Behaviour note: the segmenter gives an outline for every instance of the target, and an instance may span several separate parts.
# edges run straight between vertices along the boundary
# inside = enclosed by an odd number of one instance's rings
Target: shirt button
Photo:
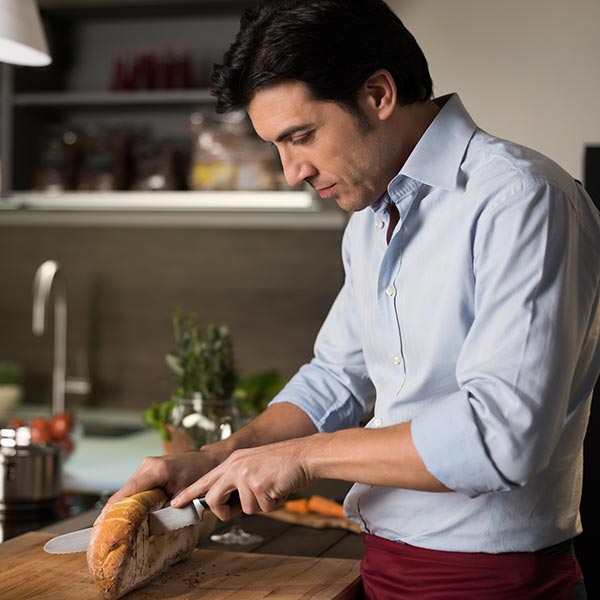
[[[377,429],[378,428],[382,427],[383,423],[383,420],[380,418],[376,418],[374,421],[374,425]]]
[[[385,291],[385,293],[389,296],[393,296],[395,291],[393,287],[392,286],[388,286]]]
[[[382,220],[378,220],[376,223],[376,228],[379,230],[383,229],[384,225],[384,222]]]
[[[399,355],[395,355],[393,358],[393,363],[396,365],[400,365],[402,361],[401,357]]]

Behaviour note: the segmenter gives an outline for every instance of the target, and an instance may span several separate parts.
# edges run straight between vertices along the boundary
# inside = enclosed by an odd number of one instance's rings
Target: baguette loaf
[[[142,586],[169,566],[189,556],[199,541],[202,532],[206,532],[207,527],[214,527],[215,522],[212,513],[206,514],[209,518],[196,524],[163,534],[151,536],[149,532],[148,517],[149,513],[162,508],[166,502],[166,495],[161,489],[155,488],[120,500],[106,506],[93,525],[87,552],[87,562],[89,570],[97,586],[106,600],[114,600],[134,589]]]

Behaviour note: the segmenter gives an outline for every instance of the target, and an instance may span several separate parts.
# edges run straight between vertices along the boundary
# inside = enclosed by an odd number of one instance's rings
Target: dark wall
[[[596,385],[587,432],[584,445],[584,467],[583,490],[581,506],[581,513],[583,532],[576,540],[576,552],[584,574],[589,599],[600,598],[600,575],[596,569],[597,542],[600,534],[597,512],[599,493],[600,476],[596,467],[596,462],[600,461],[600,380]],[[584,185],[596,205],[600,210],[600,145],[587,146],[585,152],[584,177]]]
[[[600,532],[597,516],[599,501],[600,478],[596,464],[600,459],[600,442],[598,438],[600,430],[600,382],[596,384],[588,428],[584,444],[584,467],[583,490],[581,506],[581,513],[583,532],[576,540],[575,548],[577,556],[583,571],[589,599],[600,598],[600,574],[596,571],[597,553],[597,543]]]
[[[586,147],[585,151],[584,166],[584,184],[586,189],[594,201],[594,202],[600,210],[600,145],[591,145]]]
[[[82,375],[87,363],[94,390],[87,404],[126,408],[142,408],[168,397],[172,387],[163,380],[168,375],[163,356],[172,346],[171,314],[176,306],[196,312],[201,322],[227,323],[233,331],[238,367],[244,373],[275,367],[287,378],[311,355],[314,338],[343,280],[340,254],[341,230],[229,230],[202,228],[130,228],[23,226],[2,227],[0,221],[0,273],[3,283],[0,295],[0,359],[19,360],[27,369],[26,402],[50,402],[52,351],[52,331],[38,339],[31,333],[32,285],[35,270],[44,260],[55,259],[62,265],[68,286],[68,375]]]

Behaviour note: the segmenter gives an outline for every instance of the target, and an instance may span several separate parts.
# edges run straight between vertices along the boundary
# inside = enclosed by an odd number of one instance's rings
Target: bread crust
[[[89,570],[103,597],[107,600],[116,600],[130,591],[143,585],[169,566],[187,557],[197,545],[202,522],[163,534],[151,536],[149,532],[148,517],[149,513],[162,508],[167,500],[165,493],[159,488],[154,488],[117,501],[106,506],[93,525],[87,552],[87,561]]]

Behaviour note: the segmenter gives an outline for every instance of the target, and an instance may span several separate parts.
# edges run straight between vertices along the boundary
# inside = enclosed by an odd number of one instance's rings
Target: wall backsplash
[[[275,367],[287,378],[311,356],[314,338],[343,280],[340,252],[342,230],[229,230],[196,228],[82,227],[20,226],[0,227],[0,274],[3,282],[0,302],[0,359],[19,361],[26,369],[25,402],[50,404],[53,342],[51,324],[45,337],[35,338],[31,332],[32,284],[36,268],[47,258],[59,261],[67,282],[68,310],[68,376],[84,375],[87,367],[94,391],[86,401],[67,395],[67,404],[137,409],[168,398],[173,387],[163,357],[172,345],[171,315],[176,306],[197,313],[201,322],[227,323],[233,332],[238,366],[242,374]]]

